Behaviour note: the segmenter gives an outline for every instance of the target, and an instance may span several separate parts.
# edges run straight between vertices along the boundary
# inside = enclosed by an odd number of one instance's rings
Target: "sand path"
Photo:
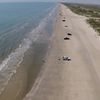
[[[37,80],[36,83],[31,91],[26,97],[24,100],[100,100],[100,52],[100,41],[96,33],[86,22],[84,17],[77,15],[72,12],[66,7],[64,5],[60,5],[60,8],[59,13],[62,13],[62,16],[58,15],[58,19],[55,25],[53,38],[52,39],[50,48],[45,64],[44,63],[45,68],[43,72]],[[58,58],[62,58],[62,56],[67,56],[71,57],[71,61],[69,62],[61,60],[58,60]],[[65,40],[63,39],[65,36],[70,37],[70,40],[63,41]],[[68,36],[67,34],[68,32],[73,34],[71,35],[73,36]],[[65,16],[66,21],[64,23],[62,20]],[[69,27],[64,27],[67,25]]]

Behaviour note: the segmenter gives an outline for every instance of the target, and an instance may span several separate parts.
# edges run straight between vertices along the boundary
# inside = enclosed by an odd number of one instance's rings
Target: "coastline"
[[[34,41],[27,52],[25,53],[24,58],[22,62],[19,66],[16,71],[11,78],[8,84],[3,92],[0,96],[0,100],[22,100],[22,99],[30,90],[33,85],[34,82],[40,72],[43,65],[45,61],[44,62],[45,56],[46,54],[48,49],[49,43],[49,41],[53,33],[51,33],[52,31],[54,20],[52,15],[54,12],[54,11],[49,13],[51,14],[47,17],[49,18],[43,19],[42,24],[44,23],[47,25],[42,25],[43,29],[42,27],[41,29],[39,25],[40,30],[38,30],[39,34],[39,35],[36,41],[32,40]],[[54,16],[56,16],[55,14]],[[53,22],[50,22],[51,21]],[[47,28],[49,29],[46,29]]]
[[[35,97],[37,94],[36,93],[40,87],[38,86],[40,86],[42,81],[43,81],[45,76],[47,76],[53,77],[53,74],[55,78],[54,72],[55,74],[55,71],[58,76],[55,77],[59,77],[59,71],[61,71],[60,74],[62,73],[62,68],[59,66],[63,65],[61,62],[61,64],[57,61],[60,56],[61,58],[61,56],[63,52],[63,48],[64,50],[63,45],[63,39],[61,39],[61,41],[58,40],[61,38],[63,38],[64,34],[63,34],[64,32],[61,20],[62,18],[63,17],[59,16],[60,11],[61,13],[61,8],[59,5],[57,17],[56,20],[55,24],[54,22],[53,33],[54,33],[50,39],[50,45],[47,53],[45,59],[46,59],[44,64],[43,67],[42,71],[41,72],[35,82],[31,90],[26,96],[23,100],[31,100],[35,99],[34,100],[42,99],[44,98],[39,98],[40,97],[38,94],[38,98],[36,98]],[[49,86],[47,87],[45,83],[45,88],[43,87],[44,89],[49,88],[51,91],[52,87],[51,86],[51,90]],[[47,83],[51,82],[49,80],[49,78],[44,81],[48,81]],[[45,94],[44,92],[45,98],[47,93],[48,94],[48,92],[48,90],[46,94]],[[56,81],[57,82],[56,78],[54,82]],[[58,67],[58,69],[55,68]],[[53,70],[54,73],[52,73]],[[56,90],[57,94],[59,91],[57,92]],[[48,96],[47,94],[48,98],[50,96]],[[55,93],[54,95],[56,96]],[[48,71],[48,75],[47,74]],[[51,75],[50,73],[51,72]]]
[[[52,35],[49,35],[52,37],[49,37],[47,30],[43,29],[39,39],[32,45],[30,50],[26,53],[25,61],[22,63],[21,67],[19,67],[16,74],[12,77],[12,81],[9,83],[7,87],[10,92],[8,90],[7,95],[3,95],[2,99],[0,97],[0,100],[4,100],[8,100],[8,96],[9,94],[9,100],[22,100],[23,97],[25,97],[23,100],[73,100],[100,100],[100,94],[99,96],[100,90],[99,84],[100,74],[100,67],[99,69],[100,61],[100,50],[99,46],[100,42],[99,38],[95,36],[96,34],[95,30],[88,25],[85,20],[86,19],[84,16],[80,16],[74,13],[64,5],[60,4],[60,5],[58,9],[56,20],[53,25]],[[67,56],[71,58],[71,61],[66,61],[62,60],[63,56]],[[17,89],[19,89],[17,94],[18,98],[15,98],[16,90]],[[69,40],[64,40],[65,37],[69,37]],[[68,32],[72,34],[72,36],[68,36]],[[16,80],[20,80],[18,84],[16,84]],[[14,89],[15,91],[14,93],[13,91]],[[12,91],[11,90],[12,87]]]

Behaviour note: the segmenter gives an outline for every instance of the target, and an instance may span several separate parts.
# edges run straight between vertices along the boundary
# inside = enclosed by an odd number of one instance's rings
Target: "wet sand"
[[[49,43],[49,39],[48,34],[50,34],[45,31],[44,30],[42,34],[42,31],[41,34],[39,38],[38,37],[37,41],[34,42],[30,48],[25,54],[23,62],[22,62],[16,72],[11,79],[6,87],[4,91],[0,96],[0,100],[22,100],[22,99],[30,90],[33,85],[34,82],[40,72],[41,69],[43,64],[44,64],[45,57],[48,47]]]

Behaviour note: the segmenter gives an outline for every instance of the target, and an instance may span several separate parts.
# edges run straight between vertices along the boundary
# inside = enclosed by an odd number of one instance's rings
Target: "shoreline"
[[[43,70],[42,68],[41,72],[37,78],[31,90],[26,96],[23,100],[33,100],[36,93],[39,87],[39,86],[41,83],[43,79],[44,78],[47,71],[48,70],[50,69],[48,68],[49,64],[51,65],[52,64],[53,65],[52,68],[54,65],[53,66],[55,59],[57,59],[58,59],[57,54],[60,55],[61,55],[61,54],[63,51],[61,47],[61,43],[60,46],[59,46],[59,42],[58,40],[58,45],[57,45],[56,41],[57,43],[57,39],[59,39],[59,35],[58,37],[57,32],[59,31],[59,33],[64,31],[62,30],[61,26],[62,27],[60,23],[61,23],[61,19],[60,21],[61,17],[59,15],[59,11],[61,10],[59,6],[59,8],[57,16],[55,24],[54,22],[53,33],[54,33],[50,39],[50,44],[49,49],[45,57],[46,61],[45,59],[45,62],[43,66]],[[55,66],[58,66],[56,65],[60,66],[58,65],[60,63],[56,64]],[[59,50],[56,51],[56,49],[58,49],[58,47],[59,47]],[[51,60],[51,63],[48,61]],[[59,26],[59,30],[56,30],[58,29],[58,28]],[[53,58],[52,60],[52,56],[54,56]],[[47,74],[50,75],[50,73]],[[61,37],[60,38],[62,37],[60,34]],[[55,57],[56,55],[56,58]],[[53,71],[53,68],[52,69]]]
[[[99,49],[100,40],[95,36],[96,34],[95,30],[89,26],[90,25],[86,23],[84,16],[80,16],[74,13],[64,5],[60,4],[55,21],[53,24],[53,28],[51,37],[49,37],[49,33],[45,29],[40,33],[42,33],[36,42],[34,42],[29,51],[28,50],[25,56],[27,56],[24,62],[18,69],[18,70],[15,76],[13,76],[12,81],[7,87],[10,91],[11,92],[8,92],[7,96],[5,94],[2,99],[0,97],[0,100],[8,100],[8,98],[6,97],[9,95],[9,100],[22,100],[22,97],[24,97],[23,100],[68,100],[89,100],[87,99],[95,100],[99,100],[100,98],[100,94],[99,96],[100,90],[99,83],[100,73],[100,69],[99,67],[100,63],[99,58],[100,60],[100,47]],[[72,59],[69,61],[64,61],[62,58],[65,56],[69,57]],[[15,97],[12,93],[16,94],[19,98],[15,98]],[[64,40],[65,36],[69,38],[69,40]],[[68,33],[72,33],[72,36],[69,36]],[[17,92],[17,94],[16,93],[16,89],[20,89]],[[18,83],[16,85],[16,82],[20,82]],[[12,88],[12,92],[10,89],[11,88]],[[15,92],[13,92],[14,89]]]
[[[45,62],[45,56],[48,50],[49,42],[50,39],[53,33],[51,35],[51,31],[53,30],[50,30],[49,32],[49,28],[52,29],[51,26],[52,28],[54,23],[53,21],[55,20],[51,14],[51,11],[49,16],[50,18],[50,21],[49,20],[47,17],[46,20],[48,21],[43,20],[42,23],[46,23],[46,27],[45,25],[42,29],[40,27],[39,35],[38,39],[31,45],[29,50],[25,53],[24,58],[24,59],[18,68],[17,67],[16,73],[14,73],[8,84],[3,92],[0,96],[0,100],[22,100],[22,99],[30,90],[33,85],[34,82],[40,72],[42,67]],[[49,22],[51,21],[52,21],[51,23]],[[53,11],[52,13],[54,13]],[[47,27],[48,29],[46,29]]]

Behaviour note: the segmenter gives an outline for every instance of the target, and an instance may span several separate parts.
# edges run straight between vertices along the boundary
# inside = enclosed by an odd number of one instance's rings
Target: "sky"
[[[49,2],[55,1],[53,2],[62,1],[70,2],[77,3],[87,3],[85,4],[89,3],[96,4],[100,4],[100,0],[0,0],[0,2],[32,2],[36,1],[34,2],[38,1],[43,2],[41,1],[46,2],[51,1]]]

